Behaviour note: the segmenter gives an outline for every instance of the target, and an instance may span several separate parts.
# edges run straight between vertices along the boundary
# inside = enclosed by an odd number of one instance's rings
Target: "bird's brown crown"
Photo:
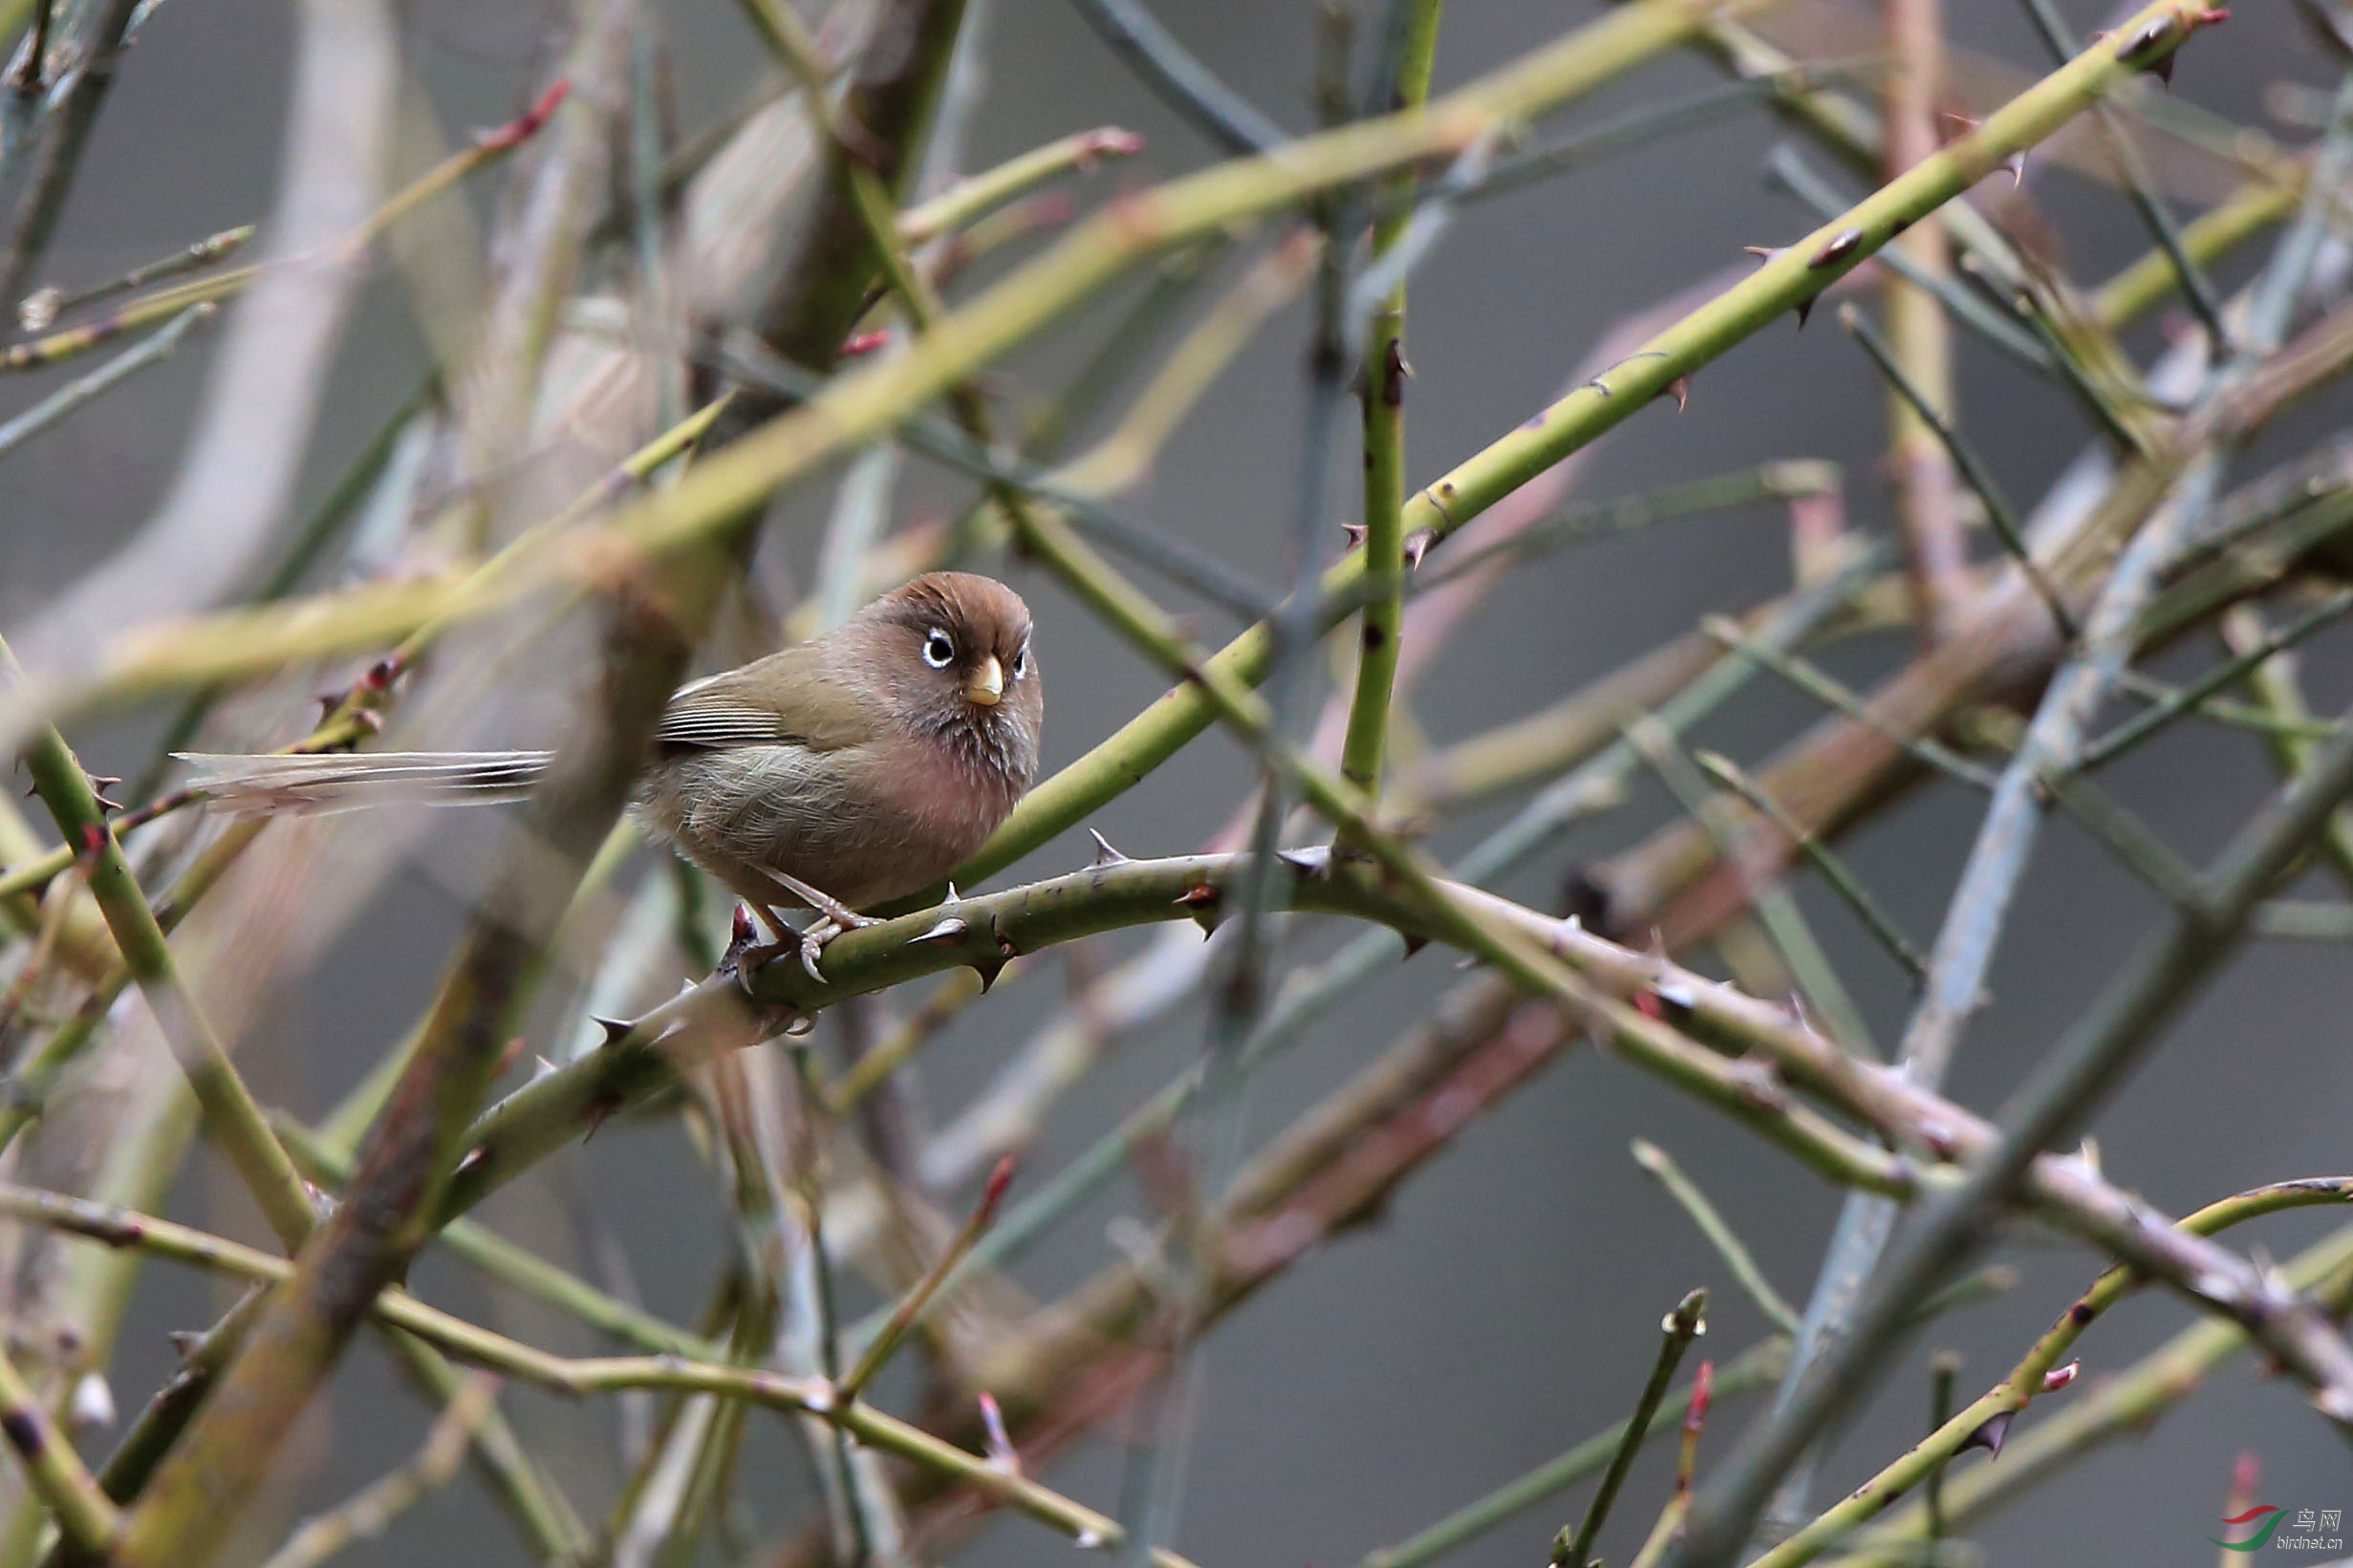
[[[1015,591],[995,579],[971,573],[940,571],[916,577],[876,601],[869,613],[921,634],[936,629],[946,631],[955,640],[960,660],[993,655],[1009,667],[1030,639],[1031,618],[1027,606]]]

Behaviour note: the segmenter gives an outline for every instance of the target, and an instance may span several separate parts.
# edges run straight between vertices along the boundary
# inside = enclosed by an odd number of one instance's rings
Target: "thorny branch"
[[[737,1488],[754,1407],[783,1414],[810,1450],[828,1498],[782,1530],[768,1560],[929,1558],[986,1510],[1010,1507],[1081,1545],[1190,1568],[1164,1548],[1187,1446],[1189,1345],[1335,1237],[1578,1040],[1716,1109],[1848,1194],[1802,1321],[1707,1199],[1638,1141],[1739,1283],[1790,1334],[1770,1337],[1665,1404],[1674,1358],[1698,1328],[1695,1291],[1632,1415],[1368,1562],[1425,1562],[1607,1464],[1554,1559],[1583,1567],[1630,1514],[1656,1520],[1637,1560],[1733,1559],[1770,1493],[1786,1519],[1764,1557],[1911,1560],[2090,1446],[2153,1418],[2238,1349],[2254,1347],[2351,1429],[2353,1255],[2334,1236],[2280,1270],[2212,1234],[2283,1207],[2344,1201],[2344,1177],[2281,1182],[2201,1209],[2178,1223],[2062,1149],[2251,935],[2344,940],[2344,906],[2280,896],[2353,793],[2353,718],[2315,719],[2294,685],[2289,650],[2340,631],[2352,491],[2341,452],[2279,461],[2253,440],[2353,366],[2342,228],[2353,174],[2353,85],[2297,150],[2146,97],[2222,11],[2170,0],[2065,50],[2038,0],[2058,66],[1997,105],[1933,0],[1887,0],[1885,54],[1810,59],[1769,0],[1636,0],[1450,92],[1432,94],[1442,8],[1392,0],[1353,54],[1329,20],[1324,129],[1293,137],[1139,5],[1082,0],[1095,31],[1223,160],[1064,219],[1033,187],[1139,148],[1124,132],[1081,132],[915,202],[934,104],[977,82],[984,9],[954,0],[851,0],[821,23],[764,1],[745,8],[788,82],[686,141],[656,19],[630,0],[580,0],[559,76],[524,115],[377,205],[332,255],[208,271],[252,229],[29,300],[0,368],[35,371],[145,323],[170,325],[0,429],[0,456],[87,411],[243,292],[257,322],[399,224],[460,232],[432,203],[520,148],[477,321],[426,323],[434,365],[255,604],[172,620],[84,618],[0,694],[0,739],[22,757],[63,841],[53,848],[0,805],[0,1214],[249,1281],[253,1292],[191,1346],[94,1475],[67,1423],[102,1387],[119,1295],[87,1300],[96,1342],[67,1354],[15,1337],[0,1357],[0,1404],[25,1489],[0,1561],[202,1561],[247,1517],[281,1446],[360,1325],[374,1324],[445,1402],[422,1454],[291,1539],[276,1560],[306,1563],[443,1481],[469,1439],[545,1557],[589,1549],[571,1502],[454,1361],[571,1397],[661,1394],[619,1495],[613,1557],[698,1550],[749,1516]],[[640,872],[615,829],[647,732],[715,624],[754,644],[816,613],[747,568],[756,524],[779,494],[885,442],[939,464],[984,498],[955,524],[862,522],[822,569],[826,615],[925,566],[1011,548],[1173,686],[1041,784],[956,880],[972,888],[1131,791],[1211,727],[1240,743],[1262,785],[1251,851],[1098,858],[987,893],[937,889],[841,935],[816,972],[741,956],[658,1002],[656,978],[714,940],[693,873]],[[275,944],[329,887],[260,819],[213,830],[183,788],[116,814],[57,729],[173,691],[189,733],[249,745],[253,712],[280,713],[303,665],[364,654],[369,672],[329,698],[293,752],[372,745],[389,721],[505,723],[527,682],[486,667],[532,640],[594,623],[594,672],[552,776],[477,901],[430,1004],[340,1110],[322,1123],[264,1111],[194,985],[233,950],[206,928],[234,903]],[[1416,489],[1402,418],[1404,283],[1468,199],[1499,196],[1764,104],[1871,189],[1842,197],[1794,147],[1768,161],[1824,221],[1630,332],[1624,354]],[[1457,740],[1413,705],[1418,667],[1509,563],[1705,510],[1785,508],[1797,578],[1538,712]],[[1792,313],[1869,285],[1881,318],[1841,308],[1888,382],[1890,539],[1830,465],[1790,461],[1532,522],[1572,480],[1573,459],[1636,413],[1693,398],[1693,377]],[[592,1278],[467,1216],[615,1118],[678,1117],[727,1179],[735,1259],[692,1330],[630,1300],[624,1275]],[[1944,1091],[2055,803],[2154,874],[2168,922],[1986,1116]],[[1177,424],[1310,268],[1320,311],[1287,591],[1139,513],[1131,491]],[[1799,1459],[1882,1379],[1907,1330],[1947,1306],[1956,1268],[2005,1227],[2064,1233],[2110,1268],[1978,1398],[1818,1514]],[[32,1184],[138,989],[289,1257]],[[100,103],[144,7],[37,4],[0,104],[1,293],[22,291],[68,203]],[[2177,746],[2208,720],[2273,746],[2288,784],[2203,876],[2084,776],[2140,746]],[[1243,1091],[1338,1001],[1433,941],[1478,971],[1245,1159]],[[1220,977],[1209,1054],[1000,1214],[1015,1151],[1102,1055]],[[1120,382],[1221,248],[1307,212],[1202,319],[1095,452],[1051,450],[1095,408],[1041,411],[1044,359],[1020,353],[1158,266],[1065,397],[1090,405]],[[1954,778],[1988,801],[1933,947],[1913,951],[1861,864],[1833,847],[1927,779]],[[2096,444],[2033,508],[2012,507],[1956,395],[1955,364],[1988,347],[2072,400]],[[1779,999],[1846,995],[1781,881],[1801,858],[1921,989],[1896,1064],[1883,1066]],[[2079,286],[2005,201],[2049,156],[2110,171],[2148,227],[2149,255],[2099,289]],[[913,1076],[933,1042],[1010,1016],[979,999],[1073,977],[1041,1037],[1036,1079],[934,1134]],[[642,1354],[560,1357],[429,1305],[403,1284],[428,1247]],[[1649,756],[1683,798],[1633,847],[1570,872],[1566,917],[1475,887],[1550,854],[1571,825],[1624,803]],[[1132,1168],[1157,1210],[1114,1228],[1124,1256],[1040,1307],[1012,1282],[1024,1251]],[[2203,1315],[2182,1336],[2103,1388],[2070,1392],[2063,1360],[2117,1299],[2158,1282]],[[1531,151],[1513,145],[1542,117],[1696,46],[1741,79]],[[1761,670],[1835,711],[1762,762],[1683,761],[1690,727],[1739,698]],[[1163,1410],[1116,1517],[1037,1477],[1093,1426]],[[1352,374],[1361,536],[1349,548],[1324,529],[1326,440]],[[633,452],[568,507],[513,482],[573,437],[599,455]],[[1539,796],[1450,872],[1419,842],[1501,792]],[[542,987],[637,999],[587,1039],[540,1039]],[[1675,1490],[1661,1511],[1623,1491],[1641,1441],[1681,1420]],[[1093,543],[1247,623],[1221,650]],[[1910,649],[1851,691],[1812,647],[1902,630]],[[1787,1381],[1738,1443],[1700,1449],[1710,1385],[1717,1396]],[[1215,944],[1164,942],[1099,984],[1103,937],[1184,918]],[[2177,292],[2206,331],[2133,358],[2122,328]],[[1359,616],[1313,742],[1303,741],[1315,638]],[[1278,947],[1307,916],[1365,929],[1276,985]],[[697,274],[732,202],[765,262]],[[2162,681],[2134,667],[2219,625],[2231,650]],[[857,1040],[883,1042],[836,1070],[810,1026],[861,1008]],[[306,442],[314,385],[276,427],[272,494]],[[2170,157],[2228,165],[2185,225]],[[2215,293],[2233,250],[2280,229],[2256,285]],[[967,290],[969,257],[1011,242],[1036,247]],[[329,569],[331,540],[365,501],[370,541]],[[151,602],[207,602],[230,555]],[[1748,991],[1677,956],[1716,939]],[[847,1136],[850,1110],[891,1107],[888,1138]],[[2002,1470],[1952,1470],[1961,1453],[2009,1445]],[[913,1369],[920,1424],[884,1412]],[[901,1022],[900,987],[950,977]],[[1889,1506],[1933,1479],[1932,1518]],[[993,1170],[977,1208],[940,1189]],[[755,299],[746,334],[709,301]]]

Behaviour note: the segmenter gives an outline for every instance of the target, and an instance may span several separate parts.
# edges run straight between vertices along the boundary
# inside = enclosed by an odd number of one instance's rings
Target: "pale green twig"
[[[1590,1551],[1651,1421],[1659,1409],[1677,1364],[1693,1340],[1705,1332],[1706,1291],[1695,1290],[1686,1295],[1661,1324],[1662,1342],[1650,1377],[1626,1426],[1624,1437],[1575,1531],[1564,1528],[1553,1546],[1550,1559],[1555,1568],[1596,1568]]]
[[[155,333],[90,373],[71,382],[0,426],[0,453],[4,453],[65,419],[133,376],[168,358],[194,325],[209,316],[217,307],[200,303],[182,311]]]
[[[1377,800],[1387,747],[1389,711],[1403,626],[1406,548],[1403,530],[1405,380],[1411,373],[1404,354],[1406,283],[1401,276],[1375,304],[1369,321],[1358,379],[1363,454],[1364,579],[1370,591],[1361,612],[1356,680],[1341,752],[1340,774],[1359,789]],[[1392,101],[1376,107],[1408,110],[1427,102],[1441,7],[1440,0],[1414,0],[1402,10]],[[1411,170],[1392,174],[1381,189],[1390,205],[1375,216],[1370,260],[1374,267],[1399,244],[1414,214],[1401,199],[1413,186]]]
[[[32,1489],[55,1516],[66,1538],[83,1551],[104,1557],[121,1532],[121,1517],[112,1501],[100,1490],[63,1433],[55,1428],[40,1399],[5,1352],[0,1352],[0,1428]]]
[[[1736,1280],[1775,1325],[1793,1336],[1799,1329],[1800,1316],[1771,1284],[1749,1251],[1708,1198],[1664,1149],[1647,1140],[1635,1139],[1630,1147],[1637,1163],[1658,1182],[1685,1212],[1732,1272]]]

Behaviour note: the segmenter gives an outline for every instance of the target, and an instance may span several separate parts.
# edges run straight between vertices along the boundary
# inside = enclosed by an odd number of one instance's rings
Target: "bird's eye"
[[[1015,655],[1009,670],[1015,679],[1025,677],[1028,671],[1030,655],[1028,646],[1025,642]]]
[[[927,633],[922,648],[922,655],[926,663],[934,669],[945,669],[953,662],[955,655],[955,645],[948,634],[941,630],[934,629]]]

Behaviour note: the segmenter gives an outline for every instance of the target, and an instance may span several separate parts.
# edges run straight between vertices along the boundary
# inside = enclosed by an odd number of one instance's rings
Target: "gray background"
[[[1727,1356],[1763,1326],[1687,1224],[1625,1154],[1634,1134],[1667,1145],[1716,1196],[1786,1294],[1803,1298],[1837,1200],[1747,1134],[1618,1063],[1575,1050],[1408,1184],[1381,1223],[1313,1257],[1216,1334],[1180,1546],[1203,1564],[1350,1562],[1624,1414],[1651,1355],[1658,1314],[1695,1282],[1716,1287],[1709,1351]],[[1687,136],[1467,212],[1414,283],[1409,446],[1416,479],[1479,449],[1543,401],[1607,322],[1810,224],[1758,178],[1775,128],[1754,117]],[[2327,948],[2256,950],[2200,1004],[2098,1125],[2109,1172],[2174,1213],[2264,1179],[2346,1170],[2345,966]],[[275,173],[290,15],[267,0],[172,0],[126,61],[45,275],[96,279],[267,209]],[[1424,687],[1418,712],[1446,740],[1539,706],[1713,611],[1753,603],[1786,580],[1785,535],[1771,511],[1756,509],[1557,557],[1521,572]],[[2237,1362],[2143,1442],[2112,1448],[2009,1511],[1981,1536],[2001,1562],[2204,1562],[2233,1455],[2261,1453],[2264,1501],[2353,1509],[2343,1456],[2296,1395]],[[1854,347],[1821,320],[1804,335],[1781,323],[1700,376],[1688,415],[1647,412],[1608,441],[1582,492],[1611,496],[1780,455],[1846,461],[1854,521],[1883,526],[1880,397]],[[171,471],[205,362],[201,347],[0,463],[0,622],[14,621],[105,553],[145,515]],[[1994,1106],[2156,916],[2152,900],[2063,821],[2052,825],[1951,1088],[1972,1106]],[[1176,440],[1141,505],[1198,543],[1274,581],[1297,468],[1303,313],[1295,308],[1253,346]],[[323,1109],[424,1000],[461,907],[423,872],[396,882],[355,938],[284,1005],[253,1050],[271,1094]],[[1151,138],[1142,160],[1096,177],[1087,195],[1198,165],[1208,150],[1141,92],[1059,0],[995,0],[975,168],[1074,128],[1118,122]],[[690,1317],[725,1240],[709,1184],[675,1132],[615,1129],[490,1212],[563,1254],[567,1205],[591,1203],[626,1240],[651,1306]],[[424,4],[405,11],[406,47],[452,128],[505,118],[538,76],[550,8]],[[2208,856],[2270,784],[2255,744],[2200,732],[2150,748],[2116,773],[2117,787],[2185,854]],[[1053,696],[1048,764],[1074,758],[1161,686],[1035,573],[1015,576],[1037,609]],[[1287,124],[1304,125],[1312,32],[1306,4],[1162,0],[1164,19],[1239,88]],[[1975,822],[1972,802],[1932,785],[1852,838],[1853,861],[1909,931],[1932,934]],[[317,1508],[407,1454],[423,1418],[362,1343],[305,1451],[296,1509]],[[2034,497],[2085,435],[2064,399],[1963,342],[1962,407],[2014,495]],[[1386,1043],[1396,1021],[1453,977],[1435,951],[1381,980],[1263,1082],[1252,1108],[1262,1137]],[[320,488],[416,376],[419,348],[390,278],[378,278],[342,353],[308,487]],[[2181,95],[2259,123],[2267,82],[2331,80],[2287,6],[2257,1],[2184,54]],[[1237,752],[1211,736],[1097,819],[1132,853],[1188,848],[1224,817],[1245,775]],[[1965,1392],[1996,1377],[2094,1272],[2080,1251],[2029,1246],[2023,1287],[1938,1326],[1929,1342],[1963,1350]],[[747,88],[760,55],[727,4],[664,4],[689,129]],[[350,1562],[513,1560],[513,1537],[470,1478],[416,1510]],[[1198,1049],[1190,1020],[1134,1043],[1065,1108],[1029,1171],[1047,1171]],[[1442,89],[1589,17],[1594,7],[1453,0],[1438,51]],[[152,1269],[119,1362],[119,1396],[134,1404],[167,1365],[161,1330],[205,1321],[221,1298],[178,1270]],[[2123,200],[2059,173],[2047,183],[2078,277],[2101,278],[2145,245]],[[982,1009],[928,1059],[929,1091],[951,1106],[1021,1038],[1050,985]],[[1921,1429],[1928,1397],[1918,1353],[1841,1450],[1824,1484],[1849,1487]],[[1901,1028],[1904,989],[1839,908],[1803,893],[1884,1040]],[[2188,1320],[2153,1296],[2120,1308],[2081,1344],[2088,1377],[2123,1365]],[[1135,1202],[1126,1193],[1069,1223],[1020,1276],[1046,1296],[1108,1258],[1101,1224]],[[1812,716],[1799,699],[1764,687],[1701,739],[1753,760]],[[2011,5],[1954,5],[1956,39],[2018,63],[2042,58]],[[1532,1564],[1582,1493],[1496,1533],[1456,1560]],[[1670,59],[1577,112],[1586,118],[1706,84],[1708,68]],[[1665,1490],[1657,1455],[1636,1470],[1604,1555],[1625,1561]],[[759,1446],[743,1486],[767,1519],[802,1485],[787,1450]],[[1049,1562],[1069,1549],[1024,1520],[996,1521],[978,1560]],[[1636,838],[1664,809],[1648,792],[1573,846],[1586,857]],[[1056,1483],[1108,1507],[1116,1462],[1098,1447],[1060,1466]],[[519,1420],[552,1442],[611,1416],[518,1397]],[[2297,1214],[2244,1237],[2285,1257],[2334,1221]],[[200,1161],[182,1211],[238,1222],[224,1183]],[[2325,638],[2309,661],[2317,706],[2344,700],[2344,661]],[[2260,448],[2275,454],[2348,415],[2342,389]],[[83,736],[97,759],[140,757],[140,725],[119,722]],[[1892,666],[1903,648],[1884,639],[1835,661],[1852,678]],[[788,523],[784,554],[806,568],[814,540],[806,511]],[[425,1288],[476,1309],[472,1284],[429,1265]],[[1717,1455],[1753,1405],[1719,1416],[1707,1447]],[[48,383],[0,385],[0,412],[29,403]],[[1558,862],[1513,891],[1549,899]],[[558,1325],[505,1320],[574,1350]]]

